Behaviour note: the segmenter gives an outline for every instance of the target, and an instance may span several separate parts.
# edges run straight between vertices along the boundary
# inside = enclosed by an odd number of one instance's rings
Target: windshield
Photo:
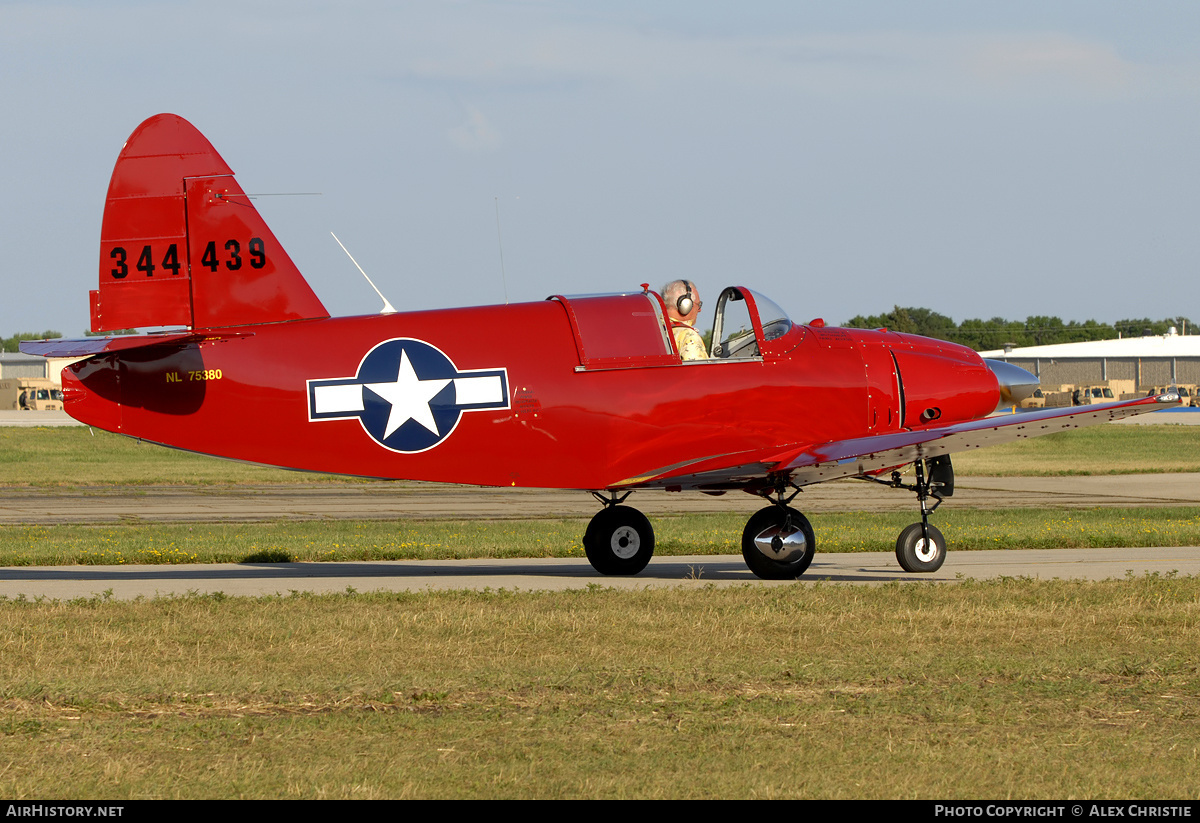
[[[760,357],[759,340],[755,337],[753,320],[747,295],[751,297],[763,332],[762,342],[770,342],[784,336],[794,326],[786,313],[770,299],[754,291],[737,287],[727,287],[720,295],[714,317],[711,356],[720,359]]]
[[[785,311],[770,299],[754,290],[748,290],[752,295],[759,314],[759,318],[764,334],[764,342],[772,341],[786,334],[792,327],[792,322]]]

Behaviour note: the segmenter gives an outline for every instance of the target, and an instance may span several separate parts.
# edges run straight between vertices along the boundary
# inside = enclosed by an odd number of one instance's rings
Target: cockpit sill
[[[770,299],[747,288],[730,286],[720,293],[713,319],[709,357],[682,360],[675,344],[661,296],[647,287],[642,292],[618,294],[573,296],[553,295],[548,299],[562,306],[570,323],[579,357],[577,372],[585,372],[736,361],[757,362],[784,354],[799,344],[804,335],[782,309]]]

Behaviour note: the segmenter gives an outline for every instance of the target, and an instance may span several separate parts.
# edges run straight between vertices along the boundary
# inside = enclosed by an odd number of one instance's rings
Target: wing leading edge
[[[1178,402],[1178,396],[1171,394],[1126,401],[1037,411],[975,420],[937,428],[901,432],[802,446],[789,450],[774,449],[751,453],[708,457],[701,460],[663,468],[614,484],[614,488],[680,488],[701,489],[750,488],[774,485],[770,479],[785,476],[798,487],[841,478],[874,474],[918,460],[1099,424],[1157,410],[1164,403]]]

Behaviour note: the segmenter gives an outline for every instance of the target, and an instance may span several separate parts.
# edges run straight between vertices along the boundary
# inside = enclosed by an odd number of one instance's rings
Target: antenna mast
[[[507,290],[506,275],[504,263],[501,233],[500,226],[500,215],[498,201],[498,197],[494,197],[495,207],[498,242],[502,275],[502,282],[505,299],[505,304],[509,305],[509,299]]]
[[[341,241],[335,235],[331,230],[331,235],[347,255],[362,274],[368,283],[381,299],[384,305],[380,313],[385,314],[396,313],[396,309],[392,305],[372,281]]]

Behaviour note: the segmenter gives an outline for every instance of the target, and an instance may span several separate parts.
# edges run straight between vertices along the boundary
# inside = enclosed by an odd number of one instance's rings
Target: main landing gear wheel
[[[611,505],[598,512],[591,520],[583,538],[584,547],[588,560],[597,572],[607,575],[636,575],[644,569],[653,555],[654,535],[650,521],[639,511],[628,506]]]
[[[922,523],[917,522],[907,527],[899,534],[896,545],[896,554],[898,562],[905,571],[912,573],[928,573],[937,571],[943,564],[946,557],[946,544],[943,536],[938,529],[931,525],[926,525],[927,537],[922,533]]]
[[[749,520],[743,532],[742,543],[742,553],[747,565],[754,574],[763,579],[780,580],[797,578],[807,570],[815,554],[815,535],[807,518],[797,510],[781,505],[771,505],[756,512]]]

